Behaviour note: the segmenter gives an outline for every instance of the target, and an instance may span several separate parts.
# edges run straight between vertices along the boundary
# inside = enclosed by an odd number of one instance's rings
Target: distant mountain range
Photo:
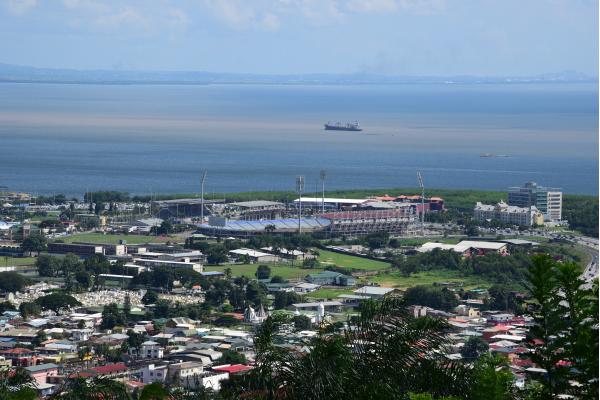
[[[5,64],[0,63],[0,82],[74,83],[105,84],[370,84],[441,83],[451,84],[508,83],[597,82],[598,78],[574,71],[569,71],[526,77],[515,77],[505,76],[501,77],[461,76],[401,76],[379,75],[362,73],[346,74],[290,74],[282,75],[260,74],[223,73],[196,71],[149,71],[115,70],[86,70],[43,68]]]

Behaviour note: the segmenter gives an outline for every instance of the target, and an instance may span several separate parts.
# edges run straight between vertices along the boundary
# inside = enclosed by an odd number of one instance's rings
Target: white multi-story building
[[[147,341],[141,344],[140,358],[157,358],[159,359],[164,357],[164,349],[159,343],[152,341]]]
[[[543,225],[544,221],[544,215],[535,206],[523,207],[510,206],[502,201],[495,205],[487,205],[477,201],[474,211],[474,219],[475,219],[481,222],[488,220],[498,220],[506,224],[511,224],[527,226],[538,225]]]
[[[156,382],[160,382],[162,383],[166,381],[168,369],[167,370],[167,365],[161,365],[157,366],[154,364],[150,364],[145,366],[140,370],[141,374],[141,381],[145,384],[150,384]]]
[[[145,384],[157,382],[165,383],[166,382],[192,389],[203,386],[215,390],[219,390],[221,381],[229,378],[229,373],[220,371],[204,371],[203,363],[195,362],[181,362],[159,365],[151,364],[144,366],[141,370],[141,381]]]

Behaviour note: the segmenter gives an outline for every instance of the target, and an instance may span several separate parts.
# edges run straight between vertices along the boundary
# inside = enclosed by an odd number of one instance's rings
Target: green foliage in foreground
[[[529,270],[529,288],[533,301],[529,308],[535,323],[528,335],[529,344],[536,349],[530,358],[540,367],[546,370],[547,374],[541,381],[541,389],[538,398],[556,398],[560,395],[568,395],[584,399],[598,399],[598,391],[598,287],[596,282],[593,289],[587,289],[582,286],[584,282],[580,279],[581,269],[576,263],[559,263],[547,255],[539,255],[534,257],[532,265]],[[572,382],[579,382],[574,386]]]

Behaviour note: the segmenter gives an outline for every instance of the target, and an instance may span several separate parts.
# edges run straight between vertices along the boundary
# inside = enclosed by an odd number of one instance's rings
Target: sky
[[[527,76],[571,70],[598,77],[598,0],[0,0],[0,63],[57,68],[127,70],[171,70],[275,74],[314,73],[367,73],[391,75],[444,76],[467,75],[494,76]]]

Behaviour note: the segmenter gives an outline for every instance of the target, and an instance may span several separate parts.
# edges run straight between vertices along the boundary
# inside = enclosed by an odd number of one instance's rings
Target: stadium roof
[[[284,204],[279,202],[270,201],[262,200],[254,200],[256,201],[251,201],[237,202],[226,204],[228,206],[233,206],[245,208],[266,207],[273,207],[278,206],[276,207],[284,206]]]
[[[277,219],[275,220],[245,221],[240,220],[230,221],[226,221],[225,226],[214,226],[207,224],[201,224],[199,228],[223,231],[238,232],[242,231],[247,232],[264,231],[267,226],[271,225],[275,226],[275,230],[292,230],[298,228],[298,219]],[[330,220],[323,218],[305,218],[301,219],[301,229],[317,229],[324,228],[330,225]]]
[[[370,200],[368,199],[356,199],[334,198],[327,198],[322,199],[321,197],[302,197],[299,199],[295,199],[294,202],[296,203],[300,201],[304,202],[313,203],[320,203],[324,200],[324,203],[347,204],[362,204]]]

